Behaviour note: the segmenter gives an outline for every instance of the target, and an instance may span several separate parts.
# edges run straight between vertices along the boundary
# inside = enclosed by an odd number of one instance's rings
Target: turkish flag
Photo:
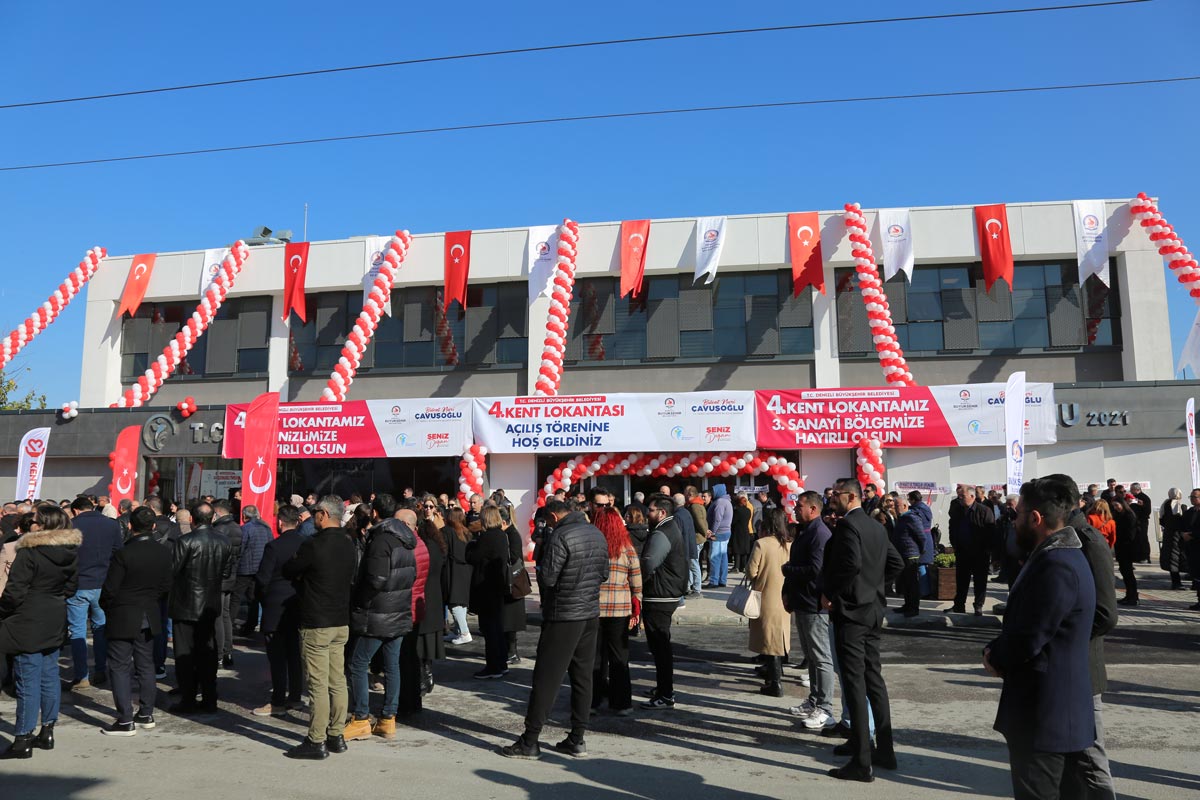
[[[620,232],[621,239],[620,252],[621,279],[620,286],[620,297],[624,298],[631,293],[636,297],[642,293],[646,254],[650,232],[650,220],[631,220],[622,222]]]
[[[242,509],[251,504],[258,509],[261,520],[275,532],[275,515],[274,511],[276,467],[278,444],[279,392],[268,392],[260,395],[249,404],[245,418],[241,490],[242,496]]]
[[[284,305],[282,318],[286,321],[290,312],[294,310],[299,318],[306,323],[306,310],[305,287],[307,266],[309,255],[309,242],[295,242],[286,244],[285,249],[284,276]]]
[[[137,471],[138,454],[141,425],[124,427],[118,435],[114,451],[110,453],[109,462],[113,477],[109,490],[110,499],[114,506],[124,499],[133,499],[136,493],[138,476]]]
[[[823,296],[826,292],[824,280],[823,261],[820,237],[820,225],[818,212],[788,213],[787,222],[790,260],[792,269],[793,287],[793,295],[798,296],[805,287],[811,285],[818,289]]]
[[[986,290],[990,292],[993,284],[999,279],[1005,280],[1011,289],[1013,283],[1014,263],[1005,204],[974,206],[975,218],[980,247]]]
[[[118,318],[128,310],[131,317],[135,316],[145,295],[156,260],[156,254],[142,254],[134,257],[129,274],[124,287],[118,312]]]
[[[468,281],[470,261],[471,231],[448,232],[445,235],[444,304],[444,310],[448,310],[452,301],[457,300],[464,309],[467,303],[466,290]]]

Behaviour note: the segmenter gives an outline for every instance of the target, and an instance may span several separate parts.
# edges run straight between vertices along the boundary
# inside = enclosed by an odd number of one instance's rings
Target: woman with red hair
[[[639,622],[642,586],[639,559],[621,515],[610,506],[596,507],[593,523],[604,535],[607,542],[609,559],[609,578],[601,585],[600,602],[600,623],[594,672],[592,709],[597,710],[606,697],[611,710],[622,716],[628,715],[632,707],[632,694],[628,653],[629,633]]]

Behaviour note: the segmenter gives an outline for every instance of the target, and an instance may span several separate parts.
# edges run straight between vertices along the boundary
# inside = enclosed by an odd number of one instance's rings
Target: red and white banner
[[[1186,405],[1185,414],[1185,421],[1189,453],[1192,482],[1192,487],[1200,487],[1200,460],[1197,455],[1197,448],[1195,432],[1195,398],[1189,398]],[[1143,484],[1143,489],[1147,488],[1147,484]]]
[[[457,300],[465,310],[467,303],[466,289],[468,284],[471,254],[471,230],[446,233],[444,239],[444,299],[443,310],[448,310],[452,302]]]
[[[650,220],[623,220],[620,230],[620,268],[621,272],[620,297],[624,298],[632,293],[636,297],[642,293],[642,289],[647,249],[650,232]]]
[[[492,453],[564,453],[602,451],[747,451],[756,448],[752,391],[720,391],[670,394],[618,394],[583,396],[475,398],[473,424],[475,439]]]
[[[702,217],[697,219],[695,234],[695,257],[696,261],[694,282],[704,278],[704,284],[711,284],[716,277],[726,236],[727,218],[721,215],[720,217]]]
[[[279,415],[279,392],[268,392],[260,395],[249,404],[245,415],[243,433],[244,452],[243,459],[247,462],[243,466],[241,484],[242,508],[255,505],[263,522],[274,532],[275,528],[275,516],[274,509],[277,448],[273,446],[277,438]]]
[[[471,443],[471,400],[467,398],[419,400],[366,400],[314,403],[284,403],[279,405],[279,415],[277,456],[283,458],[460,457]],[[257,458],[245,448],[248,404],[227,405],[222,455],[231,459]]]
[[[820,236],[820,225],[818,212],[804,212],[802,213],[788,213],[787,224],[789,240],[789,252],[793,283],[793,295],[797,297],[805,287],[810,285],[819,290],[821,294],[825,294],[823,259]]]
[[[306,322],[306,303],[305,288],[310,246],[310,242],[291,242],[285,246],[284,277],[284,305],[282,318],[286,321],[291,311],[295,312],[302,322]]]
[[[123,290],[117,315],[118,319],[127,311],[131,317],[135,316],[145,295],[156,261],[156,254],[141,254],[134,257],[131,264],[131,268]]]
[[[911,281],[915,263],[915,256],[911,229],[910,212],[909,208],[883,208],[878,210],[877,217],[883,256],[883,271],[884,281],[889,280],[899,272],[904,272],[906,280]]]
[[[1005,383],[986,384],[847,389],[758,390],[756,396],[757,447],[774,449],[841,448],[856,446],[860,440],[878,439],[882,447],[959,447],[1006,445],[1004,429]],[[1026,443],[1048,444],[1056,442],[1056,422],[1052,383],[1031,383],[1026,385]]]
[[[40,498],[48,441],[51,431],[49,427],[33,428],[26,433],[21,442],[18,457],[15,497],[20,500]]]
[[[117,437],[114,451],[110,454],[109,463],[113,478],[109,488],[110,501],[116,506],[123,499],[133,499],[137,488],[139,439],[142,425],[133,425],[123,428]]]
[[[975,206],[975,218],[980,247],[986,290],[990,292],[993,284],[999,279],[1005,280],[1011,289],[1013,281],[1014,262],[1005,204]]]

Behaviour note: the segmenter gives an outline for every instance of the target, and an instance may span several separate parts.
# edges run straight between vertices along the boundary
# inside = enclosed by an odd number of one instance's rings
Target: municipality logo
[[[888,227],[887,233],[890,239],[894,241],[902,239],[905,235],[905,230],[903,226],[898,224],[893,224]]]
[[[409,442],[409,438],[407,433],[401,432],[395,437],[395,441],[398,446],[403,448],[414,447],[414,443]]]
[[[687,441],[692,439],[695,437],[687,436],[683,427],[681,426],[674,426],[670,432],[671,438],[677,441]]]

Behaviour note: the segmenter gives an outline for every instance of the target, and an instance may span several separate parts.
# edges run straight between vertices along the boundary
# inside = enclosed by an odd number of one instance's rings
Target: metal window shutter
[[[679,306],[677,297],[659,300],[648,301],[648,314],[646,330],[646,358],[677,358],[679,354]]]
[[[779,304],[778,317],[779,328],[794,328],[811,327],[813,323],[813,302],[814,292],[811,286],[805,287],[797,297],[792,297],[792,288],[789,274],[789,279],[784,294]]]
[[[564,354],[564,361],[579,361],[582,357],[582,340],[579,328],[580,317],[579,302],[571,302]]]
[[[470,307],[466,309],[464,322],[465,360],[467,364],[496,364],[496,338],[498,311],[491,307]]]
[[[894,323],[904,321],[907,317],[907,283],[901,275],[897,280],[886,283],[883,288],[887,298]]]
[[[1050,337],[1050,347],[1082,347],[1086,342],[1081,288],[1077,286],[1048,287],[1046,291]]]
[[[207,349],[205,367],[205,374],[230,374],[236,372],[237,366],[237,329],[238,323],[236,319],[216,319],[211,322],[205,337],[207,341]]]
[[[121,354],[149,353],[149,347],[151,323],[149,318],[132,318],[123,320],[122,327]]]
[[[345,319],[346,293],[324,293],[317,296],[315,319],[316,329],[316,344],[321,345],[329,345],[338,344],[343,337],[348,333],[348,325]]]
[[[779,331],[777,326],[778,312],[778,298],[771,296],[747,296],[745,302],[747,315],[745,329],[747,355],[778,355],[780,351]]]
[[[680,288],[679,293],[678,303],[679,331],[705,331],[712,330],[713,324],[713,289],[707,288]]]
[[[838,315],[838,328],[839,352],[845,354],[872,352],[873,348],[867,320],[866,310],[856,289],[838,295],[836,299]]]
[[[177,332],[178,326],[173,323],[152,323],[149,328],[148,351],[151,356],[152,360],[158,356]]]
[[[243,307],[237,317],[238,325],[238,347],[243,348],[257,348],[266,347],[268,342],[270,325],[269,316],[269,308],[258,308],[251,304],[243,303]],[[256,300],[259,298],[245,298],[245,300]]]
[[[613,281],[606,279],[594,279],[577,283],[574,292],[583,309],[581,334],[615,334],[615,320],[613,296]]]
[[[403,305],[403,334],[405,343],[432,341],[434,337],[434,304],[436,295],[432,292],[417,290],[407,290],[405,297],[405,301]]]
[[[501,284],[497,289],[497,332],[499,338],[521,338],[527,336],[528,289],[527,284],[523,283]]]
[[[974,288],[942,290],[941,295],[943,310],[943,349],[948,350],[973,350],[979,347],[978,325],[976,318],[975,295]]]
[[[975,286],[977,316],[980,322],[1000,322],[1013,320],[1013,313],[1012,292],[1006,281],[996,281],[989,293],[983,285]]]

